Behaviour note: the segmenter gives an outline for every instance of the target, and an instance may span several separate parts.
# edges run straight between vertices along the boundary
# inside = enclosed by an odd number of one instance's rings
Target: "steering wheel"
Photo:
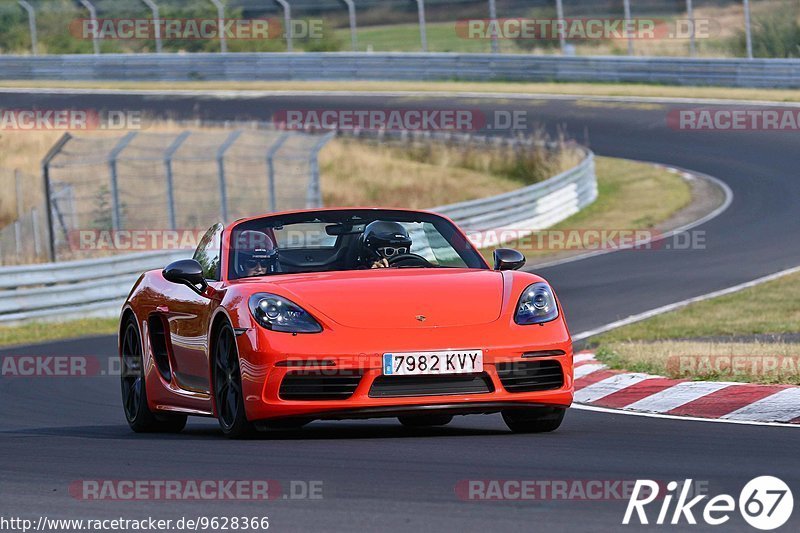
[[[433,267],[435,266],[419,254],[407,253],[405,254],[399,254],[387,259],[390,267]]]

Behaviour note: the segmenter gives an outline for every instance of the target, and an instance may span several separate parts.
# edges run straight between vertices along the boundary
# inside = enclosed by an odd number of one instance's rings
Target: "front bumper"
[[[498,325],[466,328],[433,328],[415,331],[413,336],[398,330],[348,330],[344,328],[312,335],[291,335],[272,332],[259,328],[250,329],[237,338],[241,364],[244,397],[247,418],[252,421],[291,417],[318,419],[367,418],[425,412],[434,410],[456,414],[490,413],[512,408],[544,406],[569,407],[573,398],[573,372],[571,339],[562,319],[540,326],[518,326],[499,331]],[[382,353],[392,351],[426,351],[482,348],[484,355],[483,376],[488,384],[488,391],[378,397],[370,393],[376,380],[382,377]],[[334,372],[358,376],[357,385],[346,399],[296,400],[287,399],[281,395],[281,386],[287,374],[299,372]],[[498,365],[510,363],[527,363],[533,361],[551,361],[560,365],[563,376],[562,384],[551,389],[526,392],[512,392],[505,387],[497,371]],[[546,350],[562,350],[564,355],[536,357],[527,357],[523,355]]]

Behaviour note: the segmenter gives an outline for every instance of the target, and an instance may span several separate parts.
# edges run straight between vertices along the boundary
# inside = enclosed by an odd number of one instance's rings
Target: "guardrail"
[[[224,80],[228,81],[325,80],[398,80],[421,81],[450,80],[499,81],[619,82],[750,87],[800,88],[800,59],[734,59],[596,56],[557,56],[438,53],[361,53],[321,52],[317,53],[236,53],[63,55],[55,56],[0,56],[0,80],[74,80],[181,81]]]
[[[192,252],[184,250],[126,254],[105,258],[47,264],[0,268],[0,323],[11,324],[29,320],[49,320],[79,318],[89,316],[115,316],[135,281],[142,272],[162,267],[174,260],[190,256]],[[597,189],[593,153],[585,148],[584,158],[577,166],[542,182],[500,195],[454,204],[436,207],[431,209],[450,217],[473,237],[476,233],[514,229],[527,231],[545,228],[566,218],[595,200]]]
[[[118,312],[122,303],[140,274],[147,270],[164,266],[174,260],[187,257],[191,251],[164,251],[121,255],[105,258],[45,264],[30,265],[0,268],[0,323],[11,324],[27,320],[53,320],[94,316],[112,316]]]

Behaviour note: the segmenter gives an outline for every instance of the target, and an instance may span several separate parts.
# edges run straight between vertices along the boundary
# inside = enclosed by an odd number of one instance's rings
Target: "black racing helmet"
[[[247,230],[240,233],[235,241],[236,259],[236,271],[238,275],[243,275],[247,268],[254,268],[258,262],[267,268],[267,272],[273,272],[277,263],[277,249],[272,239],[265,233],[258,231]]]
[[[411,252],[410,251],[412,242],[406,229],[403,225],[397,222],[389,221],[373,221],[366,226],[361,237],[362,248],[364,254],[386,258]]]

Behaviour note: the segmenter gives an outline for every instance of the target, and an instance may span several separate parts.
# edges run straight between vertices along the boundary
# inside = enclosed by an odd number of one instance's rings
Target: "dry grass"
[[[512,242],[507,242],[502,246],[519,249],[531,262],[547,260],[568,255],[583,253],[592,250],[559,245],[555,238],[564,235],[564,243],[570,243],[569,238],[581,235],[580,230],[643,230],[650,229],[667,220],[692,201],[690,185],[678,175],[663,168],[644,163],[612,158],[596,157],[596,171],[598,183],[598,197],[596,201],[576,214],[546,230],[540,242],[537,234]],[[491,263],[492,248],[481,250]]]
[[[580,152],[560,138],[555,152],[540,148],[519,149],[506,146],[476,147],[464,147],[437,142],[402,144],[380,144],[350,139],[336,139],[324,148],[320,156],[324,205],[338,206],[375,205],[394,207],[425,208],[499,194],[546,179],[575,165],[580,161]],[[539,140],[547,140],[542,134],[538,134]]]
[[[592,339],[591,344],[596,345],[598,356],[611,367],[659,374],[668,373],[667,358],[674,355],[761,355],[800,356],[800,345],[727,342],[726,337],[736,336],[738,341],[743,337],[768,334],[782,335],[800,332],[800,308],[795,304],[800,298],[800,274],[792,274],[773,281],[732,294],[692,304],[684,308],[608,332]],[[731,377],[718,376],[714,379],[727,379],[788,382],[800,384],[800,377],[796,371],[778,375],[762,376],[753,372]],[[685,339],[712,338],[717,342],[688,343]],[[707,379],[715,377],[704,368],[694,374]]]
[[[99,335],[112,335],[116,333],[119,323],[117,318],[87,318],[62,322],[35,322],[13,327],[7,326],[0,327],[0,346],[28,345],[32,343]]]
[[[592,340],[601,343],[632,341],[648,341],[717,336],[797,333],[800,329],[800,308],[797,304],[800,299],[800,274],[795,273],[739,292],[692,304],[687,307],[605,333]]]
[[[679,378],[767,383],[783,383],[800,384],[800,344],[778,343],[735,343],[672,341],[652,342],[624,342],[605,344],[600,353],[600,358],[613,367],[666,376],[675,379]]]
[[[800,101],[800,91],[789,89],[711,87],[705,86],[671,86],[646,84],[592,83],[463,82],[455,81],[426,82],[384,81],[284,81],[264,82],[260,81],[210,82],[194,81],[170,82],[89,81],[83,82],[54,80],[26,81],[2,80],[0,87],[15,88],[87,88],[122,90],[151,90],[165,92],[172,90],[193,90],[312,91],[348,92],[361,91],[392,92],[400,91],[429,92],[463,92],[493,95],[508,93],[520,93],[534,95],[566,95],[671,98],[696,98],[791,102]]]
[[[0,228],[17,219],[18,203],[15,180],[15,171],[19,171],[23,176],[22,187],[22,204],[24,212],[43,202],[43,190],[41,161],[50,149],[65,132],[59,131],[6,131],[0,132]],[[143,119],[143,125],[146,131],[163,132],[175,132],[186,128],[187,124],[169,120],[150,121]],[[82,138],[120,136],[121,132],[107,131],[87,131],[78,133]],[[220,131],[223,127],[203,126],[199,129],[206,131]]]
[[[420,208],[428,208],[444,204],[478,198],[513,190],[520,187],[520,182],[509,177],[491,176],[479,171],[444,165],[444,159],[435,164],[415,161],[403,155],[397,148],[383,145],[372,145],[345,139],[336,139],[327,145],[320,154],[321,179],[324,204],[328,206],[374,206]]]
[[[63,133],[59,132],[45,131],[30,132],[26,131],[10,131],[0,133],[0,170],[0,204],[0,227],[4,226],[17,218],[17,210],[18,200],[17,196],[14,169],[19,169],[23,176],[22,199],[22,204],[27,208],[41,199],[42,193],[41,172],[40,168],[41,160],[48,150]]]

